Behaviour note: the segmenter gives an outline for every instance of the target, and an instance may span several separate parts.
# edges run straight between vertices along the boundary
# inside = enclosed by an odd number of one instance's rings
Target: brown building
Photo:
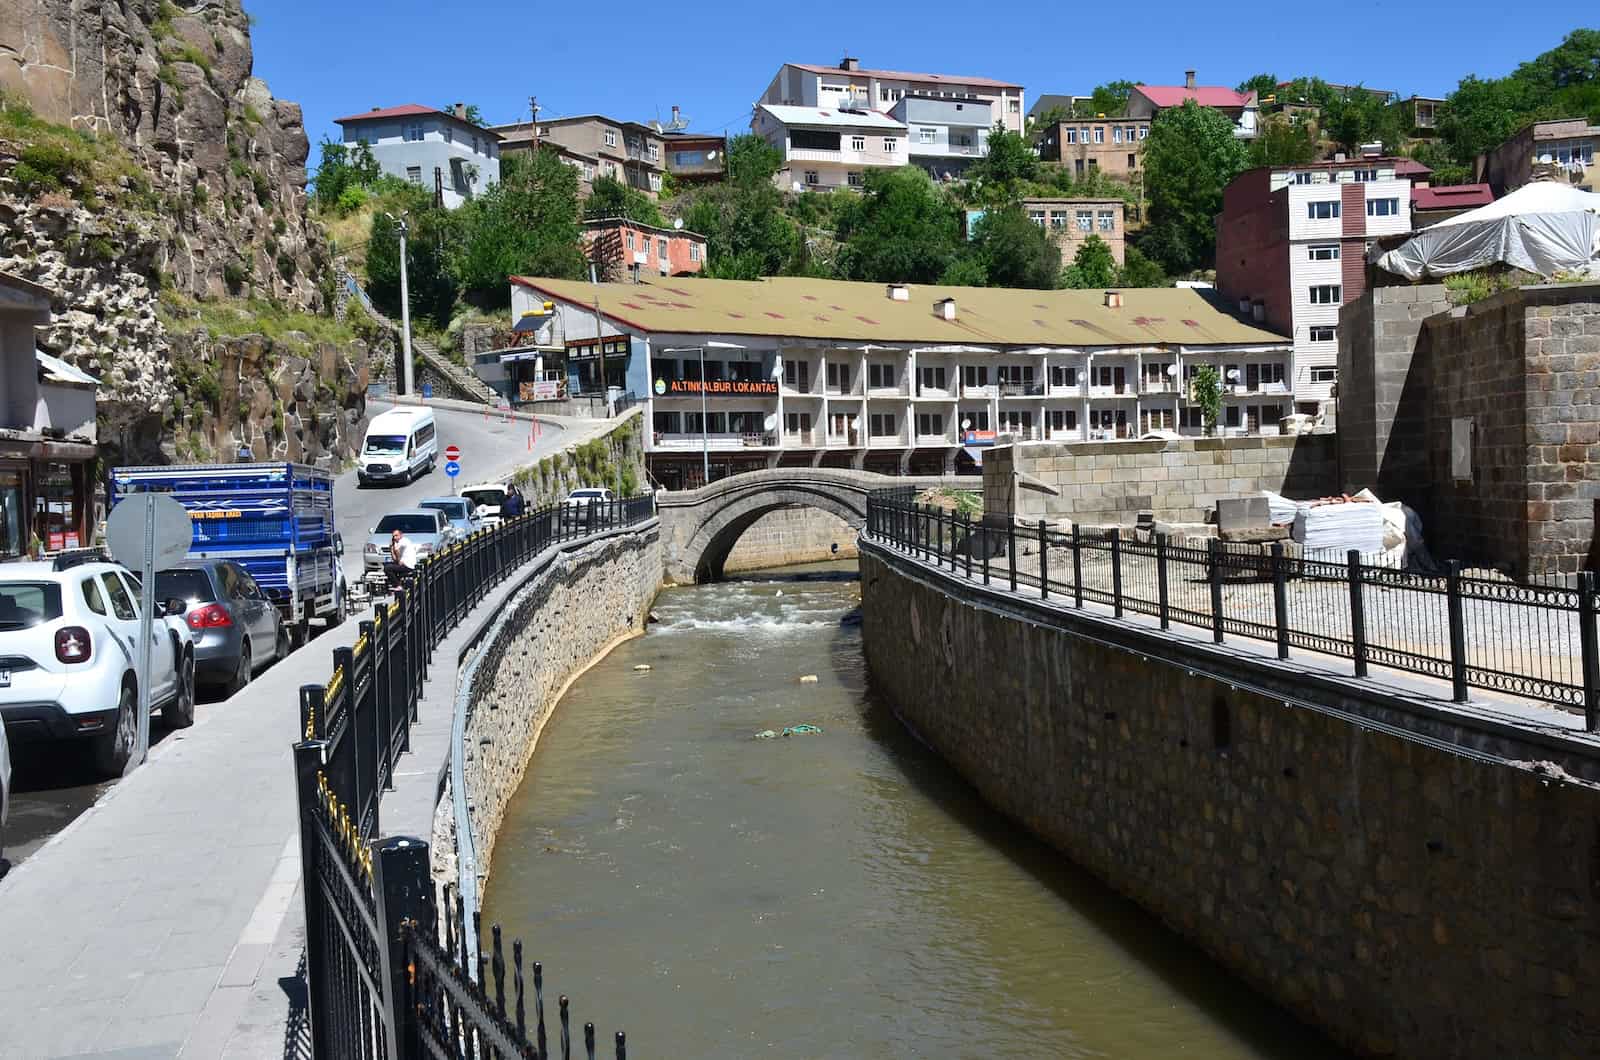
[[[1535,122],[1522,129],[1510,139],[1478,158],[1477,180],[1490,185],[1497,198],[1536,179],[1551,178],[1564,180],[1592,191],[1600,190],[1594,167],[1595,156],[1600,145],[1600,126],[1591,125],[1584,117]]]
[[[1115,118],[1097,117],[1090,119],[1073,119],[1060,122],[1045,133],[1039,144],[1040,160],[1058,162],[1078,179],[1096,171],[1120,178],[1134,177],[1141,168],[1142,147],[1150,128],[1150,118]]]
[[[1061,251],[1063,265],[1070,264],[1080,245],[1093,234],[1108,244],[1118,265],[1123,265],[1125,257],[1125,202],[1115,198],[1061,198],[1031,197],[1023,200],[1023,206],[1032,222],[1044,228]]]
[[[633,270],[637,269],[639,277],[692,275],[703,271],[706,257],[706,237],[688,230],[658,227],[620,217],[584,221],[583,236],[590,259],[596,265],[600,282],[620,282],[633,277]]]
[[[709,182],[722,180],[725,174],[726,161],[725,157],[726,137],[718,135],[677,132],[668,132],[664,134],[666,171],[678,182]]]
[[[552,144],[562,149],[565,157],[581,171],[586,160],[593,160],[594,173],[585,175],[585,184],[597,176],[612,177],[656,199],[661,187],[661,176],[666,170],[665,137],[648,126],[635,122],[619,121],[600,115],[577,116],[495,126],[492,130],[500,136],[502,156],[532,149],[536,145]]]

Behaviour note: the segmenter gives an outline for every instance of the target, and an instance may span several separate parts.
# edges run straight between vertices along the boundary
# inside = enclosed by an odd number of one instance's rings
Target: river
[[[746,575],[742,580],[662,592],[648,634],[627,642],[574,683],[549,723],[499,836],[483,914],[545,964],[547,995],[571,994],[575,1021],[594,1020],[603,1041],[624,1028],[635,1056],[1335,1057],[1342,1054],[1134,906],[992,811],[944,763],[912,738],[869,690],[854,611],[860,597],[852,563]],[[757,738],[799,724],[818,726],[818,734]]]

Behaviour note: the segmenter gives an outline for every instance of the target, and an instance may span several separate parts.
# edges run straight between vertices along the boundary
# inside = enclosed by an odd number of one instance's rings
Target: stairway
[[[472,372],[445,357],[431,341],[413,333],[411,343],[414,355],[420,355],[426,367],[448,393],[443,396],[495,406],[501,397]],[[361,303],[366,312],[375,320],[394,333],[397,346],[402,346],[401,327],[377,309],[353,275],[340,267],[338,279]]]

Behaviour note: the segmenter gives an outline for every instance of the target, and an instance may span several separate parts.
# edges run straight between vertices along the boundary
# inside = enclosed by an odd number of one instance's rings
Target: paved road
[[[101,798],[116,782],[99,779],[81,748],[72,746],[46,746],[13,750],[14,767],[13,804],[8,823],[4,858],[14,868]],[[600,425],[591,421],[529,421],[435,407],[440,448],[455,444],[462,450],[461,486],[510,474],[515,469],[579,439]],[[403,487],[360,487],[353,470],[340,475],[335,482],[335,517],[346,544],[344,562],[347,576],[353,581],[361,577],[363,546],[370,528],[388,511],[411,506],[424,497],[450,494],[451,488],[442,460],[435,471]],[[152,724],[153,747],[170,735],[157,717]],[[326,645],[309,645],[319,666],[326,659]],[[393,406],[372,402],[370,416]]]

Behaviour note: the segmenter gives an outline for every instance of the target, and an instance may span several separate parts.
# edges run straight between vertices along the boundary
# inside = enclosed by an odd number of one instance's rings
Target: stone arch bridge
[[[956,486],[981,492],[982,478],[895,476],[858,470],[823,468],[772,468],[733,475],[693,490],[656,494],[668,579],[681,584],[720,580],[727,557],[742,534],[763,516],[782,509],[813,508],[832,514],[859,531],[865,524],[867,496],[871,491],[892,486]]]

